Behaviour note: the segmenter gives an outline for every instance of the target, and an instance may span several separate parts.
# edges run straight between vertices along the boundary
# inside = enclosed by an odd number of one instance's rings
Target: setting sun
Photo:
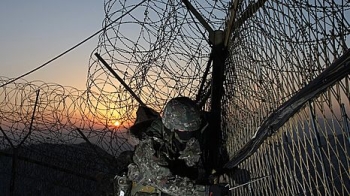
[[[118,122],[117,120],[114,124],[114,126],[119,126],[120,124],[119,120]]]

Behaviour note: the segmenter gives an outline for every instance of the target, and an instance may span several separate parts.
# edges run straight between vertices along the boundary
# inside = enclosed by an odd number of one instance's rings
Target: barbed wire
[[[91,113],[87,101],[88,94],[87,91],[79,90],[73,87],[62,86],[57,84],[45,83],[41,81],[35,81],[29,82],[21,79],[20,82],[11,83],[2,89],[0,94],[1,100],[0,104],[1,108],[1,127],[4,131],[8,140],[3,136],[0,149],[5,149],[10,147],[9,140],[16,146],[22,142],[27,134],[31,125],[33,125],[31,136],[25,142],[26,145],[33,144],[47,143],[62,144],[75,144],[85,142],[77,130],[82,130],[95,144],[106,149],[111,154],[120,154],[120,145],[106,146],[106,140],[111,139],[103,137],[116,137],[117,133],[122,132],[130,125],[126,124],[115,125],[114,122],[123,122],[123,117],[119,116],[110,117],[109,121],[101,120],[100,114]],[[5,83],[12,79],[1,77],[1,83]],[[126,136],[121,135],[117,136],[125,140]],[[39,91],[37,103],[35,97]],[[32,122],[32,114],[35,118]],[[126,146],[126,150],[131,146]]]
[[[136,10],[137,14],[125,17],[106,30],[100,37],[100,43],[95,52],[100,53],[113,68],[140,97],[147,105],[161,112],[163,105],[168,99],[178,96],[188,96],[194,98],[199,90],[198,87],[201,81],[209,56],[211,49],[208,43],[209,36],[202,27],[198,25],[196,20],[186,8],[181,1],[146,1],[140,8]],[[105,70],[95,58],[91,55],[89,71],[88,88],[98,92],[109,93],[122,88],[109,72]],[[193,2],[199,11],[212,26],[219,29],[224,23],[228,2],[220,1],[220,3],[208,1],[204,3]],[[125,2],[109,1],[105,3],[106,9],[106,15],[105,24],[122,14],[127,8],[133,6],[133,2]],[[125,100],[124,104],[130,105],[134,105],[133,110],[137,104],[128,94],[119,94],[118,96]],[[116,102],[117,96],[111,96],[107,102]],[[92,102],[102,99],[99,97],[90,97]],[[101,107],[109,105],[107,103],[98,101]]]

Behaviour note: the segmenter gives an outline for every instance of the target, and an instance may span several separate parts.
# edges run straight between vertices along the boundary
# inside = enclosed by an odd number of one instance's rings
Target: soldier
[[[171,195],[211,196],[228,195],[228,187],[220,185],[210,185],[208,179],[209,170],[205,165],[205,153],[204,148],[209,138],[205,137],[208,125],[199,109],[194,101],[186,97],[178,97],[170,100],[165,107],[162,118],[153,110],[146,107],[140,107],[137,113],[137,118],[134,126],[130,128],[131,133],[140,139],[140,143],[136,146],[133,158],[133,163],[128,166],[128,178],[140,185],[148,185],[157,189],[164,193]],[[140,188],[134,187],[131,194],[134,195]]]

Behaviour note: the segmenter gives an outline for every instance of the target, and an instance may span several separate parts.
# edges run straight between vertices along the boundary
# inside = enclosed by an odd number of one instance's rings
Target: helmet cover
[[[162,120],[163,123],[165,127],[171,130],[172,130],[195,131],[199,129],[201,125],[201,116],[200,111],[198,107],[194,101],[187,97],[178,97],[170,100],[166,105],[163,113]]]

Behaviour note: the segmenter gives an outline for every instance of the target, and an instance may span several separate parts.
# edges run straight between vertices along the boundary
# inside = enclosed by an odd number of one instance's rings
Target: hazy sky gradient
[[[104,0],[58,0],[2,0],[0,3],[0,22],[1,26],[0,31],[0,76],[16,77],[37,67],[80,42],[100,29],[104,18]],[[97,45],[97,36],[64,56],[51,63],[44,68],[24,78],[29,81],[38,80],[72,86],[81,89],[85,88],[89,57],[91,53]]]

